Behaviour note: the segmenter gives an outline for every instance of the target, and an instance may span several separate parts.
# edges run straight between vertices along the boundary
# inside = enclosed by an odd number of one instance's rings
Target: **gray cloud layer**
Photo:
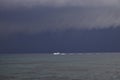
[[[0,0],[0,9],[9,9],[10,11],[4,13],[0,13],[1,18],[0,21],[0,33],[2,34],[21,33],[35,33],[43,31],[52,30],[64,30],[72,28],[79,29],[83,29],[104,28],[108,28],[112,26],[115,27],[120,25],[120,10],[119,5],[120,1],[118,0]],[[16,8],[19,7],[28,7],[32,10],[30,12],[24,11],[24,10],[17,13],[17,12],[11,10],[12,8]],[[65,9],[61,7],[58,8],[57,6],[83,6],[81,9],[81,7],[77,9],[75,8],[65,8]],[[52,6],[57,7],[56,10],[52,9],[53,7],[50,9],[49,9],[42,7],[42,9],[41,10],[40,6]],[[31,8],[34,6],[39,6],[37,10],[38,11],[35,11]],[[16,10],[19,11],[19,10],[20,9]],[[98,7],[101,6],[103,7]],[[5,14],[7,15],[4,15]]]
[[[73,28],[74,29],[89,29],[98,28],[96,29],[103,28],[116,27],[120,26],[120,10],[117,8],[83,8],[69,8],[63,9],[65,8],[53,9],[49,9],[44,11],[44,7],[42,10],[37,9],[39,10],[28,12],[24,12],[24,11],[20,13],[19,12],[17,13],[11,12],[13,13],[7,13],[7,15],[4,15],[0,20],[0,33],[4,34],[19,33],[37,33],[43,31],[60,30],[65,30]]]
[[[120,2],[120,0],[0,0],[0,8],[8,8],[23,7],[29,7],[41,5],[44,6],[68,6],[66,5],[73,6],[118,6]]]

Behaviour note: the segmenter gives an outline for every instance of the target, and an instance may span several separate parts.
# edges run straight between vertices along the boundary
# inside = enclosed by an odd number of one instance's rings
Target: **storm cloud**
[[[97,29],[114,27],[118,27],[120,24],[120,9],[118,6],[120,5],[118,5],[120,1],[118,0],[0,0],[0,33],[3,34],[23,33],[38,33],[42,31],[56,31],[60,30],[77,29]]]
[[[0,0],[0,6],[1,4],[0,8],[8,8],[23,7],[27,7],[40,6],[38,5],[43,6],[60,6],[58,7],[65,6],[85,6],[83,7],[88,6],[118,6],[120,2],[119,0]]]
[[[118,0],[0,0],[0,52],[50,52],[54,51],[59,52],[66,52],[95,51],[120,51],[120,20],[120,5],[119,7],[120,1]]]

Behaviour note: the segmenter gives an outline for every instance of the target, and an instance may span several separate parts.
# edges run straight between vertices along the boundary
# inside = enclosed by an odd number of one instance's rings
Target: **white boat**
[[[60,55],[60,53],[58,52],[54,53],[52,54],[54,55]]]

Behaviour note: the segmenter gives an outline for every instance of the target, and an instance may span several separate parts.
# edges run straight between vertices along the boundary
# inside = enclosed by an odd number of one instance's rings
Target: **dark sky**
[[[38,53],[59,52],[119,52],[120,50],[120,7],[119,5],[120,1],[118,0],[0,0],[0,53]]]

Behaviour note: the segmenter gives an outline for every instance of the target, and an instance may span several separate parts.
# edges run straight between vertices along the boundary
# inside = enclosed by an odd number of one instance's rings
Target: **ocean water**
[[[0,80],[120,80],[120,54],[118,53],[102,53],[98,54],[85,54],[77,55],[79,54],[67,55],[61,55],[43,54],[0,54]]]

